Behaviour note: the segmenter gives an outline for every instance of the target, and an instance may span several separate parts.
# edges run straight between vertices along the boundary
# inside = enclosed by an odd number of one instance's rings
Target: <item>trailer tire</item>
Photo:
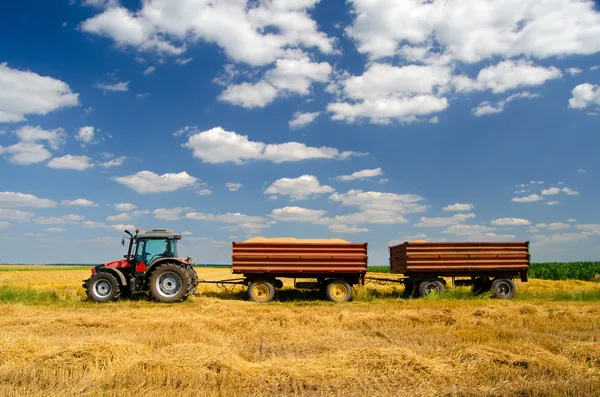
[[[86,281],[86,294],[90,300],[100,303],[118,300],[121,293],[121,289],[118,281],[116,277],[109,273],[103,272],[98,272]]]
[[[327,299],[334,302],[346,302],[352,299],[352,288],[350,284],[346,280],[340,279],[334,279],[328,283],[325,290]]]
[[[266,303],[271,301],[275,298],[276,289],[272,282],[265,280],[258,280],[251,283],[248,288],[248,295],[250,300],[254,302],[261,303]]]
[[[444,291],[444,285],[442,281],[438,279],[432,279],[426,280],[420,283],[418,288],[419,296],[422,297],[428,296],[430,293],[435,292],[441,295]]]
[[[516,292],[516,287],[514,283],[511,279],[503,278],[496,278],[492,283],[491,288],[493,297],[499,299],[509,299],[513,298]]]
[[[149,285],[150,293],[153,299],[159,302],[166,303],[180,302],[186,300],[192,291],[192,282],[191,275],[187,268],[177,264],[171,263],[164,263],[153,270],[150,277]]]

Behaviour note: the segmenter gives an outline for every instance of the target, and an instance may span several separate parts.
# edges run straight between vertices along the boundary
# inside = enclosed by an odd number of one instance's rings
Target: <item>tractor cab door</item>
[[[155,239],[139,239],[137,244],[133,261],[134,268],[136,273],[142,273],[156,260],[162,258],[171,256],[170,244],[168,239],[160,238]]]

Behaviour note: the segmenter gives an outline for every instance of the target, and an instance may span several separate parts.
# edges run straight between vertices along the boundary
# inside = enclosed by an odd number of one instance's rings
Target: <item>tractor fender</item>
[[[122,286],[127,286],[127,282],[125,277],[123,273],[120,270],[113,268],[102,266],[98,266],[100,267],[96,267],[96,272],[103,272],[110,273],[117,277],[119,280]]]
[[[167,257],[165,258],[160,258],[151,263],[151,264],[147,269],[146,273],[148,277],[149,277],[153,270],[158,266],[165,263],[172,263],[180,265],[185,268],[189,267],[193,266],[192,265],[178,258],[172,257]]]

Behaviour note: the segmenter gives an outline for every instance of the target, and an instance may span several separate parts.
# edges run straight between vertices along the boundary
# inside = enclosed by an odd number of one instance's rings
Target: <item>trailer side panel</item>
[[[289,277],[322,274],[366,274],[368,261],[367,250],[367,243],[305,243],[301,242],[293,243],[263,242],[232,242],[232,272],[238,274],[256,274],[265,273],[285,275]]]
[[[504,272],[514,274],[527,271],[530,265],[529,242],[405,242],[405,243],[390,247],[390,269],[391,273],[410,275],[429,274],[439,274],[440,276],[469,275]]]

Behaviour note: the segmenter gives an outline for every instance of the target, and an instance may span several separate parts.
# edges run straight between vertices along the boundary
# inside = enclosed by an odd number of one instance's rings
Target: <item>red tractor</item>
[[[177,252],[177,243],[182,236],[169,229],[154,229],[138,235],[140,229],[136,229],[134,235],[126,229],[125,233],[129,236],[122,239],[122,246],[129,239],[128,252],[123,259],[110,262],[94,267],[90,278],[84,281],[83,286],[86,290],[88,298],[97,302],[113,301],[136,292],[149,292],[156,301],[169,303],[183,301],[194,291],[198,283],[198,279],[191,258],[179,258]]]

